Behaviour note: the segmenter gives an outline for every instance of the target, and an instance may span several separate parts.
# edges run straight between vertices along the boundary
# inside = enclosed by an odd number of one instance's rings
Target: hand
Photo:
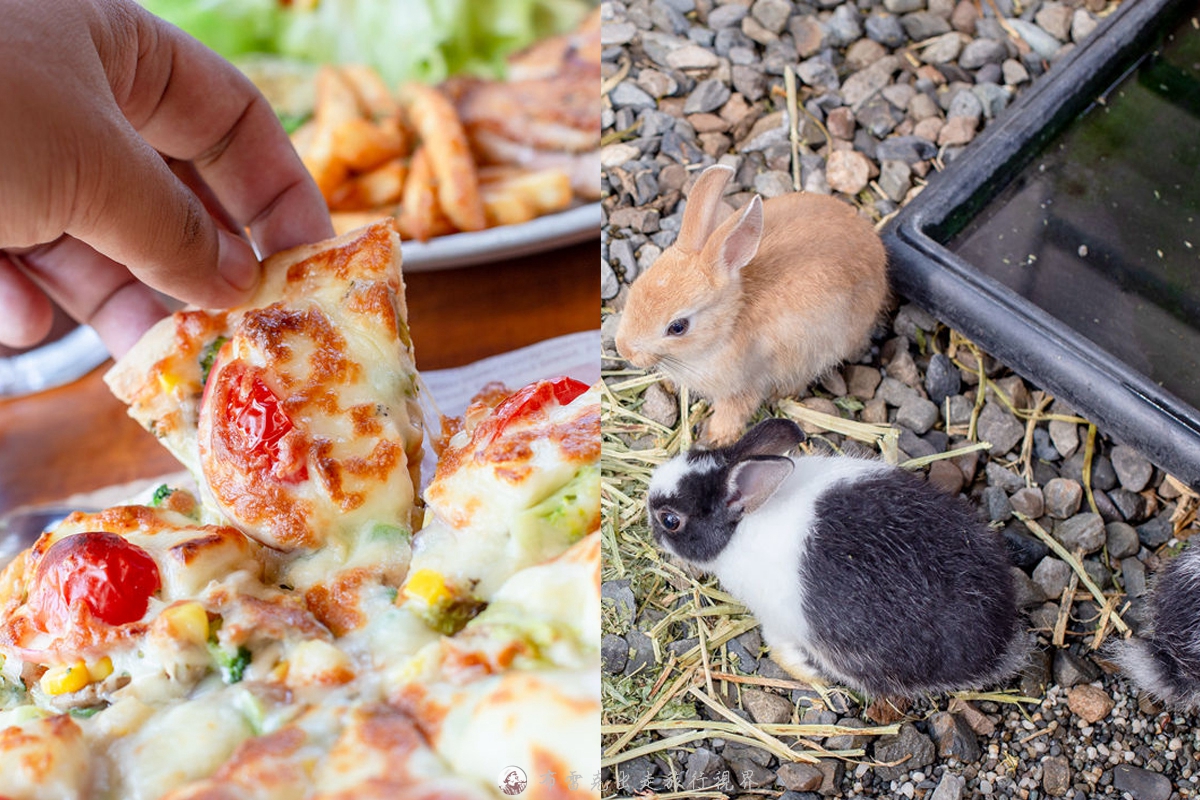
[[[0,63],[4,64],[0,101],[0,344],[23,348],[37,343],[50,329],[53,299],[77,320],[93,325],[112,354],[120,356],[166,311],[151,288],[204,307],[226,307],[246,300],[259,281],[260,264],[240,232],[247,227],[262,256],[333,235],[326,206],[265,99],[235,68],[196,41],[127,0],[0,0]]]

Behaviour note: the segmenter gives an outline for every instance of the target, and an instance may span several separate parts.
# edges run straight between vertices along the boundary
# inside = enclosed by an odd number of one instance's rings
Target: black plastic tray
[[[1164,20],[1175,16],[1191,4],[1188,0],[1126,0],[1087,41],[1058,64],[981,133],[977,139],[896,216],[884,231],[895,289],[965,335],[1020,374],[1078,410],[1114,439],[1139,449],[1151,461],[1193,487],[1200,487],[1200,412],[1002,284],[965,262],[943,244],[990,200],[1064,128],[1116,83],[1154,43]]]

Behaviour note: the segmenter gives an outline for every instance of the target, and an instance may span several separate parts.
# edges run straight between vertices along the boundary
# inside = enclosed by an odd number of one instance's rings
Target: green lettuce
[[[257,53],[274,54],[310,63],[365,63],[375,67],[391,86],[410,80],[435,83],[460,72],[500,77],[506,56],[540,38],[569,29],[579,21],[588,8],[588,0],[319,0],[308,9],[303,2],[284,7],[276,0],[142,0],[148,9],[178,25],[230,60]]]
[[[145,8],[184,30],[229,60],[253,53],[278,53],[277,41],[284,22],[284,9],[277,0],[140,0]]]

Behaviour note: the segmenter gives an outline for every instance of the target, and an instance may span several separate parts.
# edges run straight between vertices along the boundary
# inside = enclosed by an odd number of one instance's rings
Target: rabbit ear
[[[752,458],[737,464],[731,469],[727,482],[726,503],[730,511],[736,514],[746,514],[751,513],[760,507],[769,499],[792,472],[794,468],[794,462],[789,458],[778,456]]]
[[[716,226],[717,211],[724,189],[735,171],[727,165],[715,164],[702,172],[688,196],[684,211],[679,233],[676,240],[676,246],[685,251],[700,252]]]
[[[739,461],[749,458],[763,456],[784,456],[798,445],[806,440],[806,436],[797,423],[791,420],[778,418],[770,418],[761,422],[753,428],[738,442],[731,447],[733,461]]]
[[[733,217],[718,229],[711,237],[718,248],[716,253],[715,264],[717,268],[731,277],[749,263],[757,253],[761,240],[763,228],[763,214],[761,197],[756,194],[739,216]]]

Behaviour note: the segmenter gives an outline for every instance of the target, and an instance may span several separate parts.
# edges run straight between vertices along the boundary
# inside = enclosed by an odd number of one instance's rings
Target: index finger
[[[175,27],[132,4],[131,14],[136,36],[115,36],[101,52],[114,96],[129,122],[150,145],[167,156],[193,162],[205,182],[238,223],[248,227],[263,257],[283,249],[333,236],[327,206],[264,97],[245,76],[221,57]]]

